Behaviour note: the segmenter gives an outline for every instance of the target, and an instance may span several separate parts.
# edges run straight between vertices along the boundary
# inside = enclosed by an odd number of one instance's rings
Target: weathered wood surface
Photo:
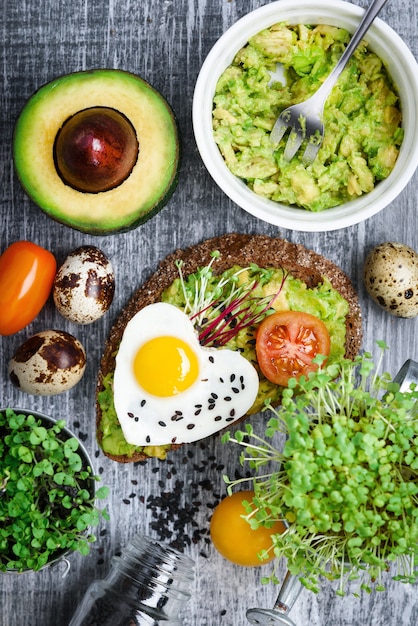
[[[15,240],[27,238],[53,251],[60,261],[75,247],[89,242],[102,248],[111,258],[117,274],[117,292],[111,309],[104,319],[88,327],[78,327],[61,319],[50,303],[32,325],[15,336],[0,339],[1,386],[0,404],[26,407],[64,418],[85,441],[104,482],[113,488],[108,503],[111,523],[101,523],[99,539],[89,557],[71,556],[71,572],[62,579],[63,566],[33,575],[0,577],[0,625],[5,626],[65,626],[91,580],[106,575],[112,555],[138,531],[159,537],[153,526],[153,512],[163,515],[160,528],[171,527],[163,508],[149,498],[164,492],[176,492],[176,481],[181,481],[178,498],[185,517],[184,530],[193,535],[192,518],[200,531],[195,542],[184,549],[196,560],[196,582],[184,621],[185,626],[244,626],[246,609],[252,606],[272,607],[278,589],[260,584],[261,576],[270,571],[269,565],[256,569],[240,569],[223,560],[205,540],[211,508],[224,492],[222,473],[237,469],[239,451],[222,445],[216,437],[201,445],[191,445],[170,456],[170,462],[151,461],[141,466],[115,464],[98,452],[95,440],[94,387],[99,358],[112,320],[134,290],[156,267],[159,260],[174,249],[198,242],[206,237],[232,231],[279,235],[303,244],[331,258],[349,274],[360,294],[364,318],[365,348],[373,350],[375,339],[384,339],[391,347],[384,364],[394,374],[407,357],[418,358],[417,321],[392,318],[375,306],[365,292],[362,280],[362,265],[369,249],[385,240],[400,241],[418,250],[417,209],[418,179],[416,173],[404,192],[384,211],[362,224],[336,232],[317,234],[281,230],[248,215],[230,201],[215,185],[198,157],[191,126],[191,105],[194,85],[200,65],[217,38],[244,13],[263,4],[260,0],[140,0],[2,0],[0,31],[1,84],[0,99],[1,252]],[[102,238],[84,235],[51,221],[26,198],[12,169],[11,148],[13,126],[24,101],[41,85],[62,73],[98,67],[115,67],[141,74],[167,97],[177,114],[182,135],[183,157],[179,186],[168,206],[157,216],[134,232]],[[7,379],[7,362],[19,343],[30,334],[51,327],[61,328],[77,335],[88,350],[87,373],[79,385],[65,395],[46,398],[27,396],[12,388]],[[292,612],[292,617],[299,626],[411,626],[418,621],[417,588],[388,582],[386,592],[370,596],[338,598],[327,582],[317,596],[304,590]],[[414,53],[418,54],[417,4],[415,0],[391,0],[380,14],[404,39]]]

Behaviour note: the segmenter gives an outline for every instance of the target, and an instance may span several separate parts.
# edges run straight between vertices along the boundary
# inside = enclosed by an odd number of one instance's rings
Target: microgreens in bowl
[[[339,581],[337,594],[344,595],[350,580],[360,579],[362,588],[368,591],[383,589],[382,575],[396,562],[394,579],[407,583],[418,582],[418,572],[415,565],[418,554],[418,389],[413,385],[403,393],[388,373],[378,374],[386,344],[377,342],[381,349],[379,362],[375,365],[370,353],[361,354],[352,361],[347,359],[328,365],[319,359],[320,368],[308,378],[292,379],[284,392],[281,406],[275,409],[267,402],[265,408],[272,412],[263,437],[259,437],[248,423],[244,431],[226,434],[222,440],[236,442],[245,448],[241,456],[241,464],[248,464],[254,473],[251,477],[232,481],[225,475],[229,493],[241,482],[250,481],[255,492],[254,507],[245,517],[253,528],[281,518],[288,526],[283,533],[272,537],[276,557],[286,557],[290,573],[299,576],[303,584],[313,591],[318,591],[320,576]],[[280,432],[285,441],[280,449],[274,442]],[[264,581],[276,579],[274,574]]]
[[[108,520],[107,512],[96,507],[95,500],[105,498],[109,492],[106,486],[96,490],[94,483],[100,479],[94,476],[87,456],[77,440],[66,428],[63,420],[55,420],[25,411],[8,408],[0,412],[0,572],[13,571],[38,570],[70,551],[78,550],[83,556],[89,553],[90,545],[96,538],[89,530],[98,524],[101,516]]]

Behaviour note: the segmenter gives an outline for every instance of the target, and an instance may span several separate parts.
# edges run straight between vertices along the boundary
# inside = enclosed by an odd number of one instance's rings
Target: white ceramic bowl
[[[313,212],[272,201],[257,195],[241,180],[229,171],[213,138],[212,123],[212,105],[216,84],[221,74],[232,61],[236,53],[253,35],[275,23],[283,21],[292,24],[328,24],[338,26],[354,32],[364,12],[362,7],[340,0],[278,0],[253,11],[239,20],[223,34],[210,51],[203,64],[196,83],[193,104],[193,126],[197,145],[204,164],[219,187],[238,205],[251,214],[269,223],[293,230],[314,232],[335,230],[356,224],[376,214],[396,198],[409,181],[418,165],[418,65],[412,53],[397,33],[377,17],[365,37],[370,48],[383,60],[400,95],[405,135],[395,167],[388,178],[378,183],[373,191],[342,205],[319,212]]]

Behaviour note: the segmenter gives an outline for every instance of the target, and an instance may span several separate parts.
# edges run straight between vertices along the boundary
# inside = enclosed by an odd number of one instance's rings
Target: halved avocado
[[[54,220],[85,233],[102,235],[131,230],[147,220],[163,208],[176,187],[179,165],[179,145],[178,128],[174,113],[165,99],[144,79],[127,71],[108,69],[98,69],[69,74],[58,78],[40,88],[26,103],[16,123],[14,135],[13,154],[16,171],[22,186],[33,201]],[[105,129],[104,133],[111,136],[106,144],[117,151],[111,158],[113,170],[117,169],[125,150],[130,150],[121,174],[111,181],[100,182],[107,174],[95,174],[95,159],[84,168],[84,182],[78,184],[77,177],[83,167],[74,156],[75,136],[79,147],[87,123],[85,116],[101,116]],[[65,162],[65,151],[60,144],[73,142],[67,165],[76,167],[68,174]],[[90,149],[100,142],[93,135],[90,139]],[[125,123],[120,133],[114,131],[121,121]],[[102,162],[97,166],[106,168],[107,164]],[[64,131],[71,137],[65,138]],[[123,140],[130,134],[127,142]]]

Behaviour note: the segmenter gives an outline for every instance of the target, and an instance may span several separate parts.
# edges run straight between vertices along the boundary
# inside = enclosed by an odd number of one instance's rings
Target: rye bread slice
[[[97,393],[103,390],[103,380],[107,374],[115,370],[115,356],[125,328],[130,319],[142,308],[161,299],[161,295],[179,275],[174,261],[182,259],[183,263],[182,271],[185,276],[210,263],[212,251],[217,250],[221,253],[212,266],[215,273],[221,273],[234,265],[246,266],[251,263],[255,263],[261,267],[283,268],[312,288],[322,282],[322,277],[326,275],[333,287],[349,302],[349,311],[346,322],[346,358],[354,358],[361,346],[362,336],[362,316],[357,294],[346,274],[331,261],[299,244],[295,244],[283,239],[260,235],[252,235],[232,233],[209,239],[188,248],[177,250],[161,261],[156,271],[148,279],[132,296],[117,318],[110,331],[103,353],[98,374]],[[115,456],[105,453],[109,458],[122,463],[138,461],[148,457],[138,451],[132,456],[123,455]],[[101,421],[102,416],[99,404],[96,401],[96,419],[97,439],[100,446],[102,438]],[[173,445],[173,449],[179,446]]]

